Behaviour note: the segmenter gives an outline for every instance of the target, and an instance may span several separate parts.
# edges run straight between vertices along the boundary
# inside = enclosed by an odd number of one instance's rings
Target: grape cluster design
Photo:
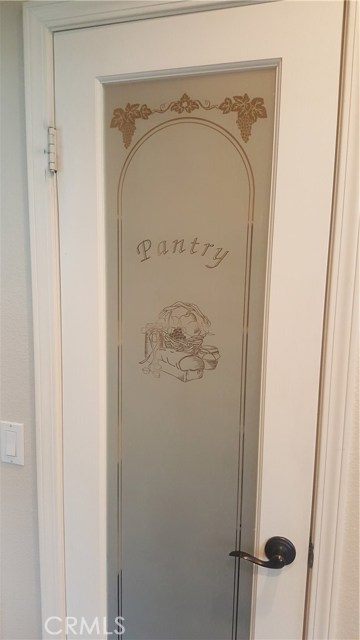
[[[234,112],[238,113],[236,122],[242,138],[244,142],[248,142],[251,134],[252,125],[260,118],[266,118],[267,114],[263,98],[257,97],[251,100],[246,92],[243,96],[233,96],[233,99],[227,98],[218,106],[224,115]]]

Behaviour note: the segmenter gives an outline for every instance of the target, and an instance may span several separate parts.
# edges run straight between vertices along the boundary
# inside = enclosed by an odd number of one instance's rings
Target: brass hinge
[[[48,157],[48,168],[51,173],[57,173],[57,132],[55,127],[51,126],[48,129],[48,151],[47,149]]]
[[[308,568],[311,569],[313,568],[314,560],[314,545],[310,540],[309,544],[308,553]]]

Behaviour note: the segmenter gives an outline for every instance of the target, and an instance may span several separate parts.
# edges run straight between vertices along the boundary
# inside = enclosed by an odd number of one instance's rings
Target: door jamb
[[[55,31],[179,13],[217,9],[249,3],[237,0],[208,0],[200,5],[190,0],[173,1],[155,0],[151,3],[136,2],[130,9],[113,2],[24,2],[24,33],[27,152],[34,332],[38,507],[42,622],[53,615],[65,620],[66,612],[64,519],[63,514],[61,315],[56,176],[47,167],[47,128],[54,125],[53,35]],[[314,507],[313,541],[315,546],[315,559],[308,592],[309,618],[305,638],[329,638],[332,596],[331,587],[335,569],[335,548],[340,511],[338,502],[341,486],[343,440],[346,432],[347,375],[357,266],[358,221],[356,106],[358,95],[356,65],[356,49],[358,2],[347,2],[344,48],[343,82],[341,99],[333,203],[333,215],[329,254],[327,302],[325,313],[321,390],[319,404],[319,430]],[[51,637],[44,627],[43,637]]]
[[[355,306],[359,303],[356,282],[358,263],[359,218],[359,126],[358,122],[359,98],[359,2],[345,1],[341,76],[340,80],[338,124],[334,177],[331,227],[330,232],[326,298],[325,302],[321,373],[319,391],[317,446],[314,474],[313,504],[310,540],[314,545],[314,565],[308,571],[308,576],[303,637],[316,639],[334,637],[332,629],[335,622],[333,586],[338,570],[339,550],[337,546],[341,529],[344,525],[344,509],[341,499],[346,472],[346,442],[352,427],[348,404],[352,399],[349,384],[350,351],[354,337]]]

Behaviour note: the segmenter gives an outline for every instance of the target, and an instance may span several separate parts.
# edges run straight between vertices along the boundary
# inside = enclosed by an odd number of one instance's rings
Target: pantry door
[[[59,143],[58,181],[62,318],[64,489],[67,615],[92,621],[96,615],[107,616],[107,632],[120,614],[128,640],[295,639],[302,635],[307,570],[325,286],[332,196],[343,6],[341,2],[272,2],[54,33],[55,106]],[[296,561],[281,569],[257,568],[246,560],[233,559],[228,553],[241,549],[266,560],[263,547],[271,536],[286,536],[296,547]]]

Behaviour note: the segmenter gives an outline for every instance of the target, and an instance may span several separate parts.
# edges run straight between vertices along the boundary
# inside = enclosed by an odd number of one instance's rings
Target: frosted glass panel
[[[249,637],[252,573],[228,555],[241,544],[252,550],[255,508],[262,341],[268,235],[276,69],[258,69],[120,82],[105,86],[105,153],[108,254],[109,485],[109,540],[113,555],[109,563],[110,608],[119,606],[128,640],[216,640]]]

